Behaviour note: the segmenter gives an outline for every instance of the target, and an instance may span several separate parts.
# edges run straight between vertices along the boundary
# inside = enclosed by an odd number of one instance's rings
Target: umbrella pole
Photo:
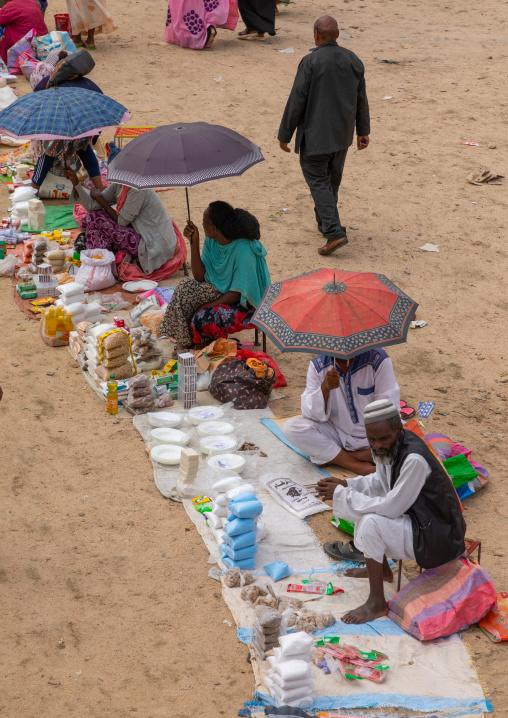
[[[186,192],[186,196],[188,215],[188,221],[190,221],[190,211],[189,198],[188,189],[186,186],[185,190]]]

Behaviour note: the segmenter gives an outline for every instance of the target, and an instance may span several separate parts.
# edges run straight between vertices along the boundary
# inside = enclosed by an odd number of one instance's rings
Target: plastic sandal
[[[406,404],[406,402],[401,400],[400,403],[400,413],[402,418],[405,419],[409,419],[414,417],[416,412],[414,408],[410,407]]]
[[[348,561],[358,563],[365,563],[365,557],[355,546],[353,540],[346,543],[338,541],[331,543],[324,543],[324,550],[328,555],[337,560]]]

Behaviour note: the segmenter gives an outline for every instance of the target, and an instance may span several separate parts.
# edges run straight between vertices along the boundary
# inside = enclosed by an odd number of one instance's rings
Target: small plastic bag
[[[108,294],[97,292],[87,295],[87,304],[96,303],[100,305],[109,312],[122,310],[130,308],[132,305],[123,298],[121,292],[116,292],[112,294]]]
[[[12,254],[8,254],[4,259],[0,260],[0,277],[10,277],[14,276],[15,270],[18,263],[18,260],[16,256]]]

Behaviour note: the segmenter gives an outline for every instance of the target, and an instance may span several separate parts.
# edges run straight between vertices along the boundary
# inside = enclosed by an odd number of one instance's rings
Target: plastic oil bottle
[[[74,329],[73,321],[72,320],[72,316],[70,312],[65,312],[63,322],[62,340],[67,341],[69,340],[69,335]]]
[[[56,337],[57,323],[57,313],[55,307],[50,307],[47,312],[46,316],[45,329],[46,335],[49,337]]]
[[[57,311],[57,316],[56,335],[58,338],[62,338],[65,331],[64,320],[64,312],[62,308],[58,306]]]
[[[118,396],[117,387],[118,385],[115,379],[115,375],[111,375],[110,380],[107,384],[108,391],[107,394],[107,410],[108,414],[118,414]]]

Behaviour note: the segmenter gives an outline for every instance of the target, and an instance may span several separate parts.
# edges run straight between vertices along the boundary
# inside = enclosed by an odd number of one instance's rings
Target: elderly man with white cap
[[[310,363],[307,375],[307,386],[301,398],[302,416],[291,419],[285,423],[283,430],[287,439],[318,465],[335,464],[360,475],[370,474],[375,468],[367,440],[363,418],[363,412],[368,403],[380,399],[389,399],[397,408],[400,404],[400,395],[391,360],[383,349],[375,349],[359,354],[350,361],[317,355]]]
[[[364,553],[366,567],[347,570],[344,575],[369,579],[370,594],[365,604],[347,613],[342,620],[348,623],[364,623],[385,615],[389,611],[383,589],[383,580],[392,581],[393,577],[386,558],[416,560],[422,568],[435,568],[461,556],[465,550],[464,536],[466,527],[458,497],[451,481],[440,462],[423,441],[414,433],[403,428],[397,408],[386,399],[370,403],[363,412],[367,437],[376,466],[376,471],[369,475],[346,480],[327,478],[318,483],[324,497],[333,498],[334,515],[355,522],[354,541],[357,548]],[[327,544],[324,549],[334,548]]]

